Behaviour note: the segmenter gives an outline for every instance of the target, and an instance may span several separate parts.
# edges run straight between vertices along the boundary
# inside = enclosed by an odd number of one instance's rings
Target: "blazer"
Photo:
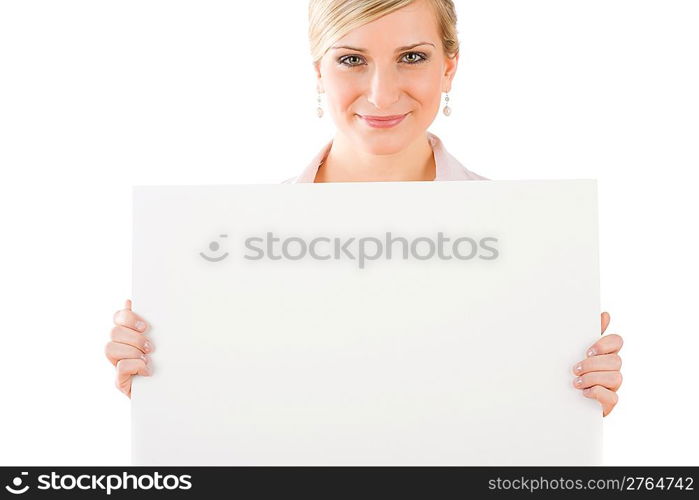
[[[442,142],[434,133],[427,132],[428,139],[433,151],[436,169],[436,175],[433,181],[474,180],[491,180],[469,170],[465,167],[453,156],[447,151]],[[316,155],[302,172],[297,176],[282,181],[282,183],[314,183],[316,175],[321,163],[326,157],[332,145],[331,139]]]

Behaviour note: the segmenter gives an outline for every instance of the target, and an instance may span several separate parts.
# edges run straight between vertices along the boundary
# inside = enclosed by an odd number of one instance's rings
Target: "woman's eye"
[[[416,52],[409,52],[404,55],[404,58],[407,58],[406,62],[410,63],[408,64],[413,64],[422,62],[428,59],[426,57],[424,54]]]
[[[340,63],[349,66],[356,66],[360,64],[361,62],[361,58],[355,55],[350,55],[342,58],[340,58]]]

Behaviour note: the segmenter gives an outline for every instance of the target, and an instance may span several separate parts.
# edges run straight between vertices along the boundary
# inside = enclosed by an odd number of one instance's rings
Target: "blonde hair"
[[[410,4],[416,0],[310,0],[309,7],[309,28],[308,32],[313,62],[318,62],[329,48],[338,40],[354,29]],[[425,0],[433,6],[436,15],[444,51],[449,57],[453,57],[458,53],[459,45],[456,26],[457,18],[455,8],[452,0]]]

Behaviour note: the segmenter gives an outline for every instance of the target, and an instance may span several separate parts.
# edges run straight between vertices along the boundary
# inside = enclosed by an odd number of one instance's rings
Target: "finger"
[[[131,396],[131,392],[132,376],[137,374],[146,376],[150,376],[152,372],[149,365],[146,364],[143,360],[137,359],[121,359],[116,366],[116,381],[115,383],[116,387],[130,398]]]
[[[603,334],[610,322],[610,316],[608,312],[604,312],[602,313],[601,314],[601,334]]]
[[[105,347],[105,354],[115,367],[121,359],[140,359],[144,361],[148,361],[148,357],[141,350],[130,345],[116,342],[108,342]]]
[[[127,299],[125,303],[125,309],[131,310],[132,308],[132,303],[130,299]]]
[[[609,354],[618,352],[623,347],[623,341],[622,337],[616,334],[610,334],[602,337],[591,346],[586,353],[588,357],[603,354]]]
[[[598,400],[602,407],[603,413],[603,417],[606,417],[612,410],[618,402],[618,394],[608,389],[598,385],[582,390],[584,396]]]
[[[114,313],[113,322],[118,325],[123,326],[142,333],[145,332],[148,327],[147,322],[141,317],[132,311],[131,308],[130,300],[127,300],[126,307]]]
[[[153,351],[153,344],[151,339],[145,335],[136,332],[128,328],[116,325],[111,329],[110,336],[112,341],[130,345],[140,350],[144,353],[149,353]]]
[[[594,371],[619,371],[622,364],[622,358],[617,354],[610,354],[598,355],[587,358],[574,365],[572,369],[573,374],[578,375]]]
[[[623,378],[620,371],[595,371],[587,373],[575,378],[573,382],[574,387],[582,389],[596,385],[600,385],[614,391],[618,390],[623,380]]]

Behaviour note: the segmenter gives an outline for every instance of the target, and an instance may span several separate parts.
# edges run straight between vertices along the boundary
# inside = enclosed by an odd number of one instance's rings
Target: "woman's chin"
[[[377,155],[388,155],[395,154],[405,149],[411,143],[412,135],[407,134],[404,130],[399,132],[397,131],[377,130],[376,132],[372,131],[369,132],[363,131],[356,136],[363,146],[363,150],[370,154]]]

